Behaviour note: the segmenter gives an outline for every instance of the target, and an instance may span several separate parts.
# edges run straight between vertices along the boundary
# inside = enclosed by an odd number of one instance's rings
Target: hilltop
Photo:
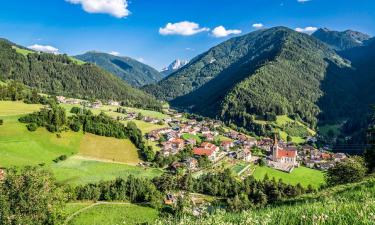
[[[149,84],[155,83],[162,79],[163,77],[158,71],[153,68],[138,61],[129,57],[117,56],[105,53],[91,51],[84,54],[75,56],[75,58],[79,59],[85,62],[90,62],[119,77],[134,87],[140,87]]]

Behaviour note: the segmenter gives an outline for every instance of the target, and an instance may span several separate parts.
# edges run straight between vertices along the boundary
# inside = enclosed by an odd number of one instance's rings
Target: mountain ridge
[[[89,51],[83,54],[74,57],[83,61],[93,63],[98,66],[119,77],[134,87],[140,87],[148,84],[155,83],[164,77],[155,69],[132,58],[123,56],[117,56],[106,53],[95,51]]]

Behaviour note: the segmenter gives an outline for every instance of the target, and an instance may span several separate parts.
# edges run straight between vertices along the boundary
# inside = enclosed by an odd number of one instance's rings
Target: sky
[[[77,55],[93,50],[124,56],[129,56],[154,67],[159,70],[170,63],[175,59],[191,59],[212,47],[230,38],[257,30],[278,26],[286,26],[297,31],[310,33],[321,27],[326,27],[333,30],[342,30],[351,29],[375,35],[375,0],[191,0],[187,1],[171,0],[11,0],[7,0],[0,3],[0,36],[21,45],[42,51]]]

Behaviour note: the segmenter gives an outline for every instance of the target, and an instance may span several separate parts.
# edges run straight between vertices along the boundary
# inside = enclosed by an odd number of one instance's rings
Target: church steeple
[[[272,159],[273,161],[277,161],[278,155],[279,146],[278,145],[278,141],[276,133],[275,132],[274,139],[274,144],[272,150]]]

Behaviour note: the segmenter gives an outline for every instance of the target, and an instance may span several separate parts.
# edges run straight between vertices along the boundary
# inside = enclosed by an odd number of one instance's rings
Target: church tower
[[[272,148],[272,159],[273,161],[277,161],[278,155],[279,146],[278,145],[277,135],[275,133],[274,140],[274,144]]]

